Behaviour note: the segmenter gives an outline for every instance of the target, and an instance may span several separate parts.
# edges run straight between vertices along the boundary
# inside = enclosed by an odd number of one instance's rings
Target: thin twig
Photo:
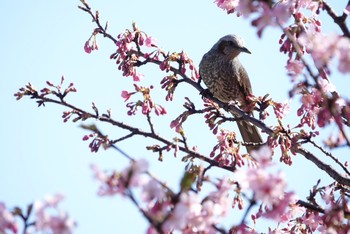
[[[129,189],[126,191],[128,192],[127,195],[133,203],[143,215],[148,221],[156,230],[159,234],[160,234],[164,233],[161,227],[161,223],[156,222],[154,218],[153,218],[143,210],[135,198],[131,190]]]
[[[125,140],[134,136],[136,134],[132,133],[129,133],[131,134],[128,134],[115,140],[110,141],[110,144],[114,144],[121,141]]]
[[[348,13],[344,12],[347,10],[344,10],[343,14],[342,16],[338,16],[332,7],[324,0],[323,1],[322,3],[324,8],[328,14],[340,28],[342,31],[345,37],[350,38],[350,32],[345,22],[348,15]],[[350,0],[347,4],[348,7],[350,4]]]
[[[151,120],[151,117],[149,113],[147,115],[147,121],[150,127],[151,133],[155,134],[154,126]]]
[[[315,147],[319,149],[323,153],[329,157],[337,163],[349,176],[350,174],[350,173],[348,169],[335,157],[329,152],[325,150],[325,149],[318,145],[313,141],[310,138],[309,142]]]
[[[249,201],[250,203],[248,207],[245,211],[241,221],[240,225],[243,225],[245,222],[247,215],[248,217],[249,212],[256,204],[256,202],[254,198],[254,193],[253,196],[250,200],[249,198]]]
[[[340,174],[331,166],[327,164],[326,164],[310,152],[305,149],[301,148],[300,146],[298,149],[296,145],[294,151],[302,155],[307,159],[314,163],[317,167],[324,171],[331,177],[339,183],[345,185],[350,186],[350,179],[345,177]]]

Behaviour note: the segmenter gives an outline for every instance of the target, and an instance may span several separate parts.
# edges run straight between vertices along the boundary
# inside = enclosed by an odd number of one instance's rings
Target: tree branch
[[[338,16],[332,7],[324,0],[323,1],[323,6],[326,11],[328,14],[340,28],[343,33],[345,37],[350,38],[350,32],[345,22],[348,15],[348,12],[346,12],[347,10],[345,9],[342,16]],[[348,7],[350,4],[350,0],[347,4]]]
[[[320,160],[314,155],[305,149],[304,149],[300,147],[298,148],[294,147],[296,152],[303,155],[307,159],[311,161],[319,168],[324,171],[331,177],[339,183],[345,185],[350,186],[350,179],[345,177],[340,174],[331,166],[327,164],[326,164]]]

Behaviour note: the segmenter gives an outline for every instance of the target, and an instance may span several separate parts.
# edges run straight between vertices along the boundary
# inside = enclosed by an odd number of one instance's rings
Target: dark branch
[[[343,33],[345,37],[350,38],[350,32],[345,22],[348,15],[349,14],[345,12],[345,9],[342,16],[338,16],[332,7],[325,1],[323,1],[323,6],[326,11],[328,14],[340,28]],[[350,2],[348,2],[347,6],[349,6],[350,4]]]
[[[324,171],[331,177],[339,183],[345,185],[350,186],[350,179],[345,177],[340,174],[331,166],[323,162],[314,155],[305,149],[301,148],[296,148],[295,151],[296,152],[303,155],[307,159],[314,163],[317,167]]]

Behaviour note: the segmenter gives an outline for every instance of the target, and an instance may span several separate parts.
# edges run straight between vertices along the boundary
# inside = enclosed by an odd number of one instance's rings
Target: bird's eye
[[[232,46],[233,45],[233,41],[228,41],[228,45]]]

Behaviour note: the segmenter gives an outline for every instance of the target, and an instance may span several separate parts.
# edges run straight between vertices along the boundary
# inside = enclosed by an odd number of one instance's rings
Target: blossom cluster
[[[58,204],[65,198],[61,194],[57,194],[52,196],[51,195],[44,198],[43,200],[39,200],[34,203],[34,208],[36,217],[35,226],[36,230],[46,232],[50,231],[54,234],[68,234],[72,233],[76,224],[74,220],[70,218],[66,212],[58,208]]]
[[[103,146],[104,149],[107,149],[110,145],[110,138],[109,140],[108,136],[103,136],[100,134],[94,133],[90,133],[92,134],[84,135],[84,136],[82,140],[85,141],[90,140],[92,137],[92,140],[89,145],[91,152],[93,152],[97,153],[101,146]]]
[[[264,216],[265,218],[275,220],[282,223],[292,219],[295,214],[295,210],[304,210],[300,207],[294,205],[297,200],[296,195],[292,192],[285,192],[287,185],[284,173],[280,172],[271,172],[270,170],[274,164],[271,162],[272,152],[271,148],[267,146],[262,146],[258,151],[252,151],[251,155],[257,162],[257,166],[245,169],[241,168],[235,173],[236,177],[242,191],[252,191],[254,195],[253,199],[256,202],[263,202],[257,214],[253,216],[253,220]]]
[[[84,47],[84,51],[89,54],[93,51],[96,50],[98,50],[99,47],[98,46],[96,38],[96,33],[95,33],[85,42]]]
[[[125,32],[118,35],[118,40],[116,43],[117,49],[116,53],[113,54],[109,57],[112,59],[116,59],[116,63],[119,64],[118,69],[122,70],[124,76],[132,76],[134,81],[139,81],[145,76],[138,72],[136,68],[137,64],[142,57],[147,58],[148,54],[143,55],[135,51],[140,52],[140,46],[144,45],[149,48],[156,47],[156,39],[152,37],[147,35],[139,30],[134,23],[133,31],[127,30]]]
[[[157,41],[154,37],[148,35],[142,31],[133,23],[133,30],[126,30],[125,32],[118,35],[116,43],[117,49],[110,57],[111,59],[115,59],[119,70],[123,71],[123,76],[132,77],[134,81],[138,82],[145,76],[137,71],[137,67],[141,66],[149,62],[159,64],[160,69],[163,71],[170,72],[170,63],[175,62],[179,65],[179,71],[172,70],[173,74],[181,72],[183,76],[187,71],[187,66],[191,72],[190,78],[194,80],[199,80],[199,74],[193,62],[184,51],[177,53],[166,53],[156,45]],[[167,86],[172,83],[163,82],[163,88],[167,88],[168,91],[174,91]],[[141,46],[145,46],[149,49],[154,49],[148,52],[141,51]],[[92,50],[86,49],[87,52]],[[86,46],[84,47],[91,48]]]
[[[236,134],[233,132],[222,129],[221,129],[219,133],[217,135],[218,142],[213,148],[211,154],[210,152],[210,157],[215,158],[213,159],[221,164],[219,165],[228,166],[236,166],[236,165],[240,167],[244,165],[245,164],[243,159],[244,159],[242,155],[240,153],[240,148],[238,144],[237,143]],[[216,151],[220,151],[217,154]]]
[[[320,32],[314,32],[310,31],[312,32],[303,33],[299,38],[298,42],[304,47],[305,47],[306,51],[310,53],[314,61],[316,67],[320,69],[323,68],[329,71],[328,66],[331,62],[333,58],[338,58],[338,70],[342,73],[350,73],[349,61],[350,63],[350,39],[345,37],[339,36],[335,34],[324,34]]]
[[[122,71],[123,76],[132,77],[134,82],[138,82],[145,78],[143,74],[139,72],[137,68],[148,63],[154,63],[158,65],[161,70],[172,74],[165,76],[161,83],[161,87],[167,91],[166,100],[172,100],[180,76],[184,79],[188,78],[196,82],[200,78],[199,73],[192,59],[191,60],[184,51],[179,52],[167,53],[162,50],[157,44],[157,40],[153,37],[148,35],[137,27],[134,22],[132,31],[128,29],[124,32],[118,35],[115,43],[117,47],[116,52],[110,55],[110,59],[115,59],[118,66],[118,69]],[[106,32],[101,29],[95,29],[92,35],[85,44],[84,48],[87,53],[91,53],[91,51],[99,49],[96,40],[96,36],[98,33],[105,34]],[[123,91],[123,95],[127,96],[129,94],[125,91]],[[190,70],[190,74],[187,76],[186,72]],[[176,64],[174,67],[172,63]]]
[[[177,195],[173,194],[169,189],[164,186],[158,181],[146,174],[148,168],[148,164],[146,160],[141,159],[133,162],[132,164],[120,172],[115,172],[107,173],[102,171],[96,166],[92,166],[96,178],[101,183],[98,194],[102,196],[112,196],[114,195],[131,196],[135,199],[131,189],[140,189],[140,198],[144,205],[140,205],[140,207],[150,219],[157,220],[160,226],[158,227],[153,226],[149,227],[148,233],[157,233],[156,228],[161,228],[164,232],[179,231],[183,233],[194,233],[196,232],[215,233],[213,225],[218,224],[223,217],[227,216],[231,206],[232,200],[229,196],[230,191],[232,191],[233,185],[231,181],[226,178],[218,180],[214,185],[216,189],[208,194],[206,198],[201,198],[198,194],[188,190],[183,191]]]
[[[269,26],[279,26],[284,27],[284,24],[288,23],[291,18],[295,21],[289,26],[284,28],[285,32],[282,35],[280,41],[281,46],[280,50],[284,53],[288,53],[289,59],[286,67],[291,76],[295,77],[301,73],[304,67],[297,56],[295,60],[292,57],[298,50],[295,45],[296,41],[300,44],[301,53],[307,52],[311,54],[317,68],[323,68],[327,73],[329,64],[334,57],[338,57],[338,70],[343,73],[348,73],[350,70],[348,65],[350,60],[350,41],[348,38],[334,34],[321,34],[321,23],[316,17],[320,10],[324,8],[322,1],[304,0],[295,0],[289,1],[285,0],[279,1],[275,4],[264,1],[260,1],[220,0],[213,1],[221,8],[230,13],[237,11],[237,14],[246,17],[257,15],[252,21],[252,25],[256,27],[259,38],[264,29]],[[307,16],[305,10],[309,11],[311,15]]]
[[[224,120],[220,119],[221,115],[220,108],[215,102],[209,99],[205,98],[203,99],[206,113],[205,116],[204,116],[206,120],[205,121],[208,125],[211,131],[215,134],[217,134],[220,125],[223,121]]]
[[[18,224],[15,219],[14,215],[8,210],[7,211],[6,205],[2,202],[0,202],[0,233],[7,233],[9,232],[14,233],[18,233]]]
[[[137,93],[141,93],[143,97],[143,100],[139,100],[135,102],[130,102],[125,105],[129,108],[128,115],[135,115],[139,106],[142,110],[142,114],[146,115],[150,114],[153,109],[156,115],[163,115],[167,114],[167,113],[166,109],[162,106],[154,102],[150,94],[150,93],[154,86],[146,87],[139,86],[135,84],[134,85],[135,92],[129,92],[125,90],[122,91],[121,96],[125,101],[129,100],[131,96],[135,95]]]
[[[324,79],[320,79],[318,83],[318,88],[312,88],[309,92],[305,87],[301,89],[302,96],[301,98],[302,106],[298,109],[297,113],[301,118],[300,126],[307,125],[311,128],[315,130],[316,124],[320,127],[323,127],[330,124],[330,123],[335,122],[342,130],[344,123],[343,125],[343,120],[349,121],[350,114],[349,113],[348,102],[340,97],[334,97],[330,98],[328,97],[329,93],[335,92],[335,88],[330,82],[329,80]]]
[[[210,193],[203,201],[198,194],[187,192],[189,193],[182,193],[180,196],[179,202],[175,204],[174,210],[171,212],[171,216],[167,219],[163,225],[163,230],[166,232],[170,232],[175,230],[180,231],[183,233],[216,233],[216,231],[213,227],[213,225],[218,224],[222,218],[226,217],[231,208],[232,200],[229,195],[229,194],[233,187],[231,182],[226,178],[220,180],[215,184],[216,190]]]
[[[288,22],[292,15],[296,15],[301,12],[301,9],[307,9],[314,13],[318,10],[320,6],[317,2],[310,0],[291,0],[282,0],[275,4],[272,2],[260,1],[246,0],[248,1],[236,0],[215,0],[214,2],[221,8],[227,12],[228,14],[236,12],[238,16],[248,17],[252,15],[256,15],[256,18],[252,20],[252,25],[256,27],[258,31],[257,32],[259,37],[261,37],[263,30],[268,26],[278,26],[283,25]]]
[[[22,218],[25,223],[23,233],[29,234],[33,232],[31,229],[35,230],[35,233],[41,232],[45,233],[49,232],[55,234],[68,234],[72,233],[76,225],[75,221],[69,217],[67,213],[59,208],[59,203],[65,198],[60,193],[55,195],[50,195],[46,196],[43,200],[38,200],[34,202],[34,205],[30,205],[26,214],[19,208],[15,208],[13,212],[9,212],[6,208],[4,203],[0,202],[0,233],[18,233],[19,226],[15,217],[18,216]],[[28,216],[30,216],[33,210],[35,214],[34,222],[29,223],[32,218]]]

